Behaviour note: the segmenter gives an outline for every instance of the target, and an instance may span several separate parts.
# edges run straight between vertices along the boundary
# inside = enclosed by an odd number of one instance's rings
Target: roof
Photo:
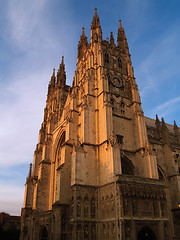
[[[150,117],[145,117],[145,122],[147,127],[157,128],[156,127],[156,120],[154,119],[148,118]],[[174,126],[166,123],[166,125],[170,133],[174,133]]]

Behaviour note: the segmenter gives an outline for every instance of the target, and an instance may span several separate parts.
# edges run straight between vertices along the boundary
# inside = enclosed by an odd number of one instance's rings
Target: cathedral
[[[180,240],[180,131],[175,121],[173,126],[165,123],[164,119],[159,120],[157,115],[155,120],[144,116],[138,88],[134,74],[126,36],[120,20],[117,36],[117,45],[112,32],[109,39],[103,40],[101,27],[96,8],[91,27],[91,37],[89,43],[83,27],[78,47],[77,65],[72,86],[66,85],[66,77],[65,66],[63,57],[57,73],[54,68],[48,87],[46,106],[44,110],[44,118],[39,133],[39,139],[34,152],[34,160],[30,167],[29,174],[26,180],[24,202],[21,215],[21,240],[171,240]]]

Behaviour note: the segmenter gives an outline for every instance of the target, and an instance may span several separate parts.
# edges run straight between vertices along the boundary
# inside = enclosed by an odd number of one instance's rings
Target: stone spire
[[[95,12],[91,26],[91,43],[97,42],[101,42],[102,40],[102,32],[100,24],[99,18],[97,14],[97,8],[95,8]]]
[[[28,176],[26,180],[26,184],[27,183],[31,180],[32,174],[32,163],[30,163],[29,172]]]
[[[176,139],[179,144],[180,141],[180,134],[179,129],[177,125],[175,120],[174,119],[174,124],[173,128],[175,136]]]
[[[155,122],[158,134],[158,137],[161,137],[161,123],[159,119],[157,113],[156,116],[156,121]]]
[[[115,46],[114,39],[113,32],[111,32],[110,39],[110,44],[112,47]]]
[[[65,69],[64,58],[62,55],[62,60],[59,68],[57,74],[57,82],[56,86],[60,87],[64,87],[66,84],[66,76]]]
[[[166,124],[163,117],[162,118],[162,126],[163,128],[167,128]]]
[[[178,126],[177,125],[175,119],[174,121],[174,131],[179,130]]]
[[[85,35],[84,30],[84,26],[82,29],[82,34],[80,38],[80,40],[78,46],[78,58],[82,57],[83,54],[88,44],[87,37]]]
[[[156,115],[156,119],[155,123],[157,128],[161,127],[160,126],[160,121],[157,114]]]
[[[55,86],[55,79],[56,81],[55,74],[55,69],[53,69],[53,73],[51,77],[51,79],[48,86],[48,97],[53,90]]]
[[[121,23],[121,20],[119,20],[119,26],[117,38],[117,46],[121,49],[127,52],[128,51],[129,53],[129,49],[125,33]]]
[[[55,67],[53,70],[53,73],[51,77],[51,86],[54,87],[55,87],[55,79],[56,81],[55,74]]]
[[[162,137],[163,143],[169,143],[169,132],[163,117],[162,118]]]
[[[92,23],[91,28],[92,29],[94,29],[101,28],[99,18],[97,14],[97,8],[95,8],[95,12]]]

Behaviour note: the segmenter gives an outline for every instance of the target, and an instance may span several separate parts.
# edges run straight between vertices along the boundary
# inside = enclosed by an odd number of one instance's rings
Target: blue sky
[[[164,117],[166,122],[172,124],[174,119],[180,127],[180,19],[180,1],[176,0],[121,0],[101,1],[43,0],[0,0],[0,110],[1,114],[0,123],[0,210],[19,215],[23,203],[24,191],[24,184],[28,173],[29,163],[33,161],[33,154],[38,138],[38,133],[43,117],[43,110],[45,105],[48,83],[54,67],[58,69],[63,54],[65,59],[67,78],[67,83],[71,85],[76,65],[77,47],[83,26],[87,36],[90,40],[90,29],[95,6],[98,10],[104,39],[110,36],[111,30],[116,40],[119,19],[122,20],[129,46],[136,79],[139,87],[143,109],[146,116],[154,118],[157,112],[159,118]]]

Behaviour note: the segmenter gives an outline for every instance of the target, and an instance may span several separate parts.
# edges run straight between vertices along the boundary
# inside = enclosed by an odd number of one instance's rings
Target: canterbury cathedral
[[[66,77],[64,56],[57,72],[53,71],[48,87],[47,101],[44,111],[44,118],[39,133],[39,139],[34,152],[34,156],[25,185],[24,203],[21,215],[21,240],[176,240],[180,239],[180,131],[176,123],[172,125],[165,123],[164,119],[152,119],[144,116],[138,88],[134,74],[126,36],[120,20],[116,42],[112,32],[109,39],[103,40],[100,22],[96,8],[91,27],[91,37],[89,43],[83,27],[77,50],[77,63],[72,86],[66,85]]]

